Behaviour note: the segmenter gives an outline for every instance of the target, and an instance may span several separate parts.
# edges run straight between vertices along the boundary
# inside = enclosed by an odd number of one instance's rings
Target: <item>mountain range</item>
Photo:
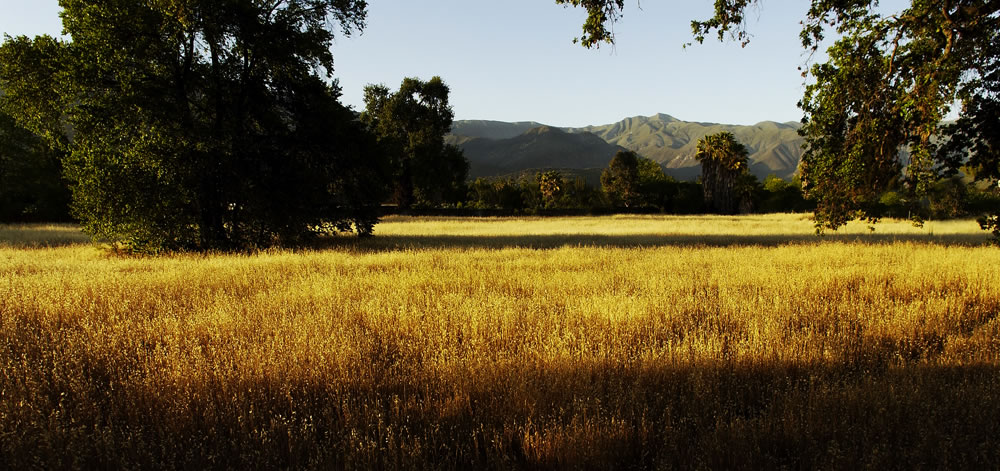
[[[762,179],[771,174],[787,179],[793,176],[801,159],[803,139],[797,134],[800,124],[766,121],[750,126],[682,121],[665,114],[627,118],[616,123],[576,128],[558,128],[535,122],[509,122],[474,120],[456,121],[446,141],[461,147],[470,162],[470,177],[493,176],[523,173],[527,170],[552,168],[571,169],[604,168],[618,150],[627,149],[661,164],[666,173],[682,180],[692,180],[700,176],[700,166],[694,157],[698,140],[705,136],[727,130],[749,149],[750,172]]]

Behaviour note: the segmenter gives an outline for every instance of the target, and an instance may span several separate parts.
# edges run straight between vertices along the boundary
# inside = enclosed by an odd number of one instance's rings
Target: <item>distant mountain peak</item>
[[[680,121],[670,115],[662,113],[659,113],[651,117],[658,121],[664,122],[667,123]]]

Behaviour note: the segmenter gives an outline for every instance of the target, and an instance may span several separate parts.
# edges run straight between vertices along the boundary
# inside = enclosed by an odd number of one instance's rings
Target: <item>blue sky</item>
[[[759,22],[753,19],[755,38],[749,47],[713,41],[683,49],[682,44],[691,41],[690,20],[711,16],[711,1],[642,1],[640,10],[633,0],[627,2],[624,20],[615,27],[617,45],[591,51],[573,43],[585,18],[584,10],[563,8],[548,0],[460,0],[408,1],[375,0],[371,3],[368,28],[360,38],[340,39],[335,47],[336,66],[347,102],[361,106],[361,89],[366,83],[381,82],[395,88],[405,75],[427,78],[438,74],[451,86],[453,106],[458,119],[532,120],[563,127],[611,123],[628,116],[667,113],[684,120],[750,124],[765,120],[788,121],[802,117],[795,105],[802,93],[802,80],[796,68],[805,61],[797,35],[806,4],[792,0],[770,0]]]
[[[451,100],[457,119],[530,120],[561,127],[611,123],[630,116],[666,113],[683,120],[749,125],[763,120],[798,121],[802,115],[795,105],[803,93],[803,81],[797,68],[807,63],[797,35],[809,2],[790,0],[765,0],[747,16],[753,39],[745,49],[736,43],[711,40],[684,49],[681,45],[691,41],[690,20],[709,18],[713,1],[627,0],[624,20],[615,26],[617,45],[588,50],[573,44],[585,16],[584,11],[556,5],[553,0],[370,0],[368,26],[361,35],[339,36],[334,46],[335,73],[344,90],[344,101],[357,109],[363,108],[362,89],[368,83],[383,83],[395,89],[404,77],[413,76],[426,79],[439,74],[451,88]],[[60,34],[57,0],[0,0],[0,31],[13,35]]]

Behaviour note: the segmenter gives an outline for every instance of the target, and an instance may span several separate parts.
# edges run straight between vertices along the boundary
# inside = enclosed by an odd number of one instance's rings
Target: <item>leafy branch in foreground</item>
[[[995,139],[993,129],[978,125],[997,103],[989,78],[996,75],[998,12],[998,2],[965,2],[954,6],[946,2],[915,2],[910,8],[891,16],[881,16],[858,6],[838,24],[837,31],[844,36],[828,49],[829,62],[812,66],[810,73],[815,79],[800,104],[805,113],[802,135],[807,139],[801,168],[805,192],[817,201],[816,227],[836,229],[857,216],[877,221],[879,214],[871,209],[891,181],[901,177],[903,188],[911,200],[919,203],[938,179],[954,174],[969,156],[984,167],[995,166],[1000,159],[994,148],[980,145]],[[958,125],[944,127],[940,125],[956,100],[964,104]],[[910,209],[918,223],[925,217],[925,208],[917,204]],[[995,181],[997,176],[980,172],[977,178]]]
[[[875,0],[813,0],[803,22],[800,36],[804,47],[815,52],[830,32],[840,37],[828,50],[829,62],[813,65],[807,73],[815,80],[806,90],[800,105],[804,112],[802,133],[807,142],[801,172],[804,191],[817,203],[815,218],[818,230],[835,229],[855,218],[878,219],[877,200],[891,182],[901,181],[918,223],[924,216],[920,203],[935,180],[955,174],[966,160],[980,183],[998,192],[1000,158],[997,141],[1000,112],[998,77],[1000,0],[952,0],[912,1],[907,9],[888,15],[875,12]],[[746,44],[750,41],[745,18],[747,8],[760,5],[759,0],[718,0],[712,18],[692,22],[693,37],[700,43],[711,33]],[[586,8],[588,14],[581,42],[586,48],[614,42],[612,27],[622,16],[625,0],[556,0],[556,3]],[[984,227],[1000,233],[1000,208],[995,208],[981,220]],[[960,117],[953,126],[940,125],[955,102],[961,103]]]

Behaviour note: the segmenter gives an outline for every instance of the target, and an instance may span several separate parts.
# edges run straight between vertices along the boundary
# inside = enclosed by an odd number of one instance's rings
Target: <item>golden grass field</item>
[[[899,221],[854,225],[819,238],[804,215],[736,216],[643,216],[479,219],[390,217],[377,226],[375,238],[335,237],[311,249],[146,258],[117,255],[91,243],[70,226],[0,226],[0,469],[61,468],[583,469],[760,468],[999,469],[1000,458],[1000,252],[972,220],[930,222],[921,230]]]

